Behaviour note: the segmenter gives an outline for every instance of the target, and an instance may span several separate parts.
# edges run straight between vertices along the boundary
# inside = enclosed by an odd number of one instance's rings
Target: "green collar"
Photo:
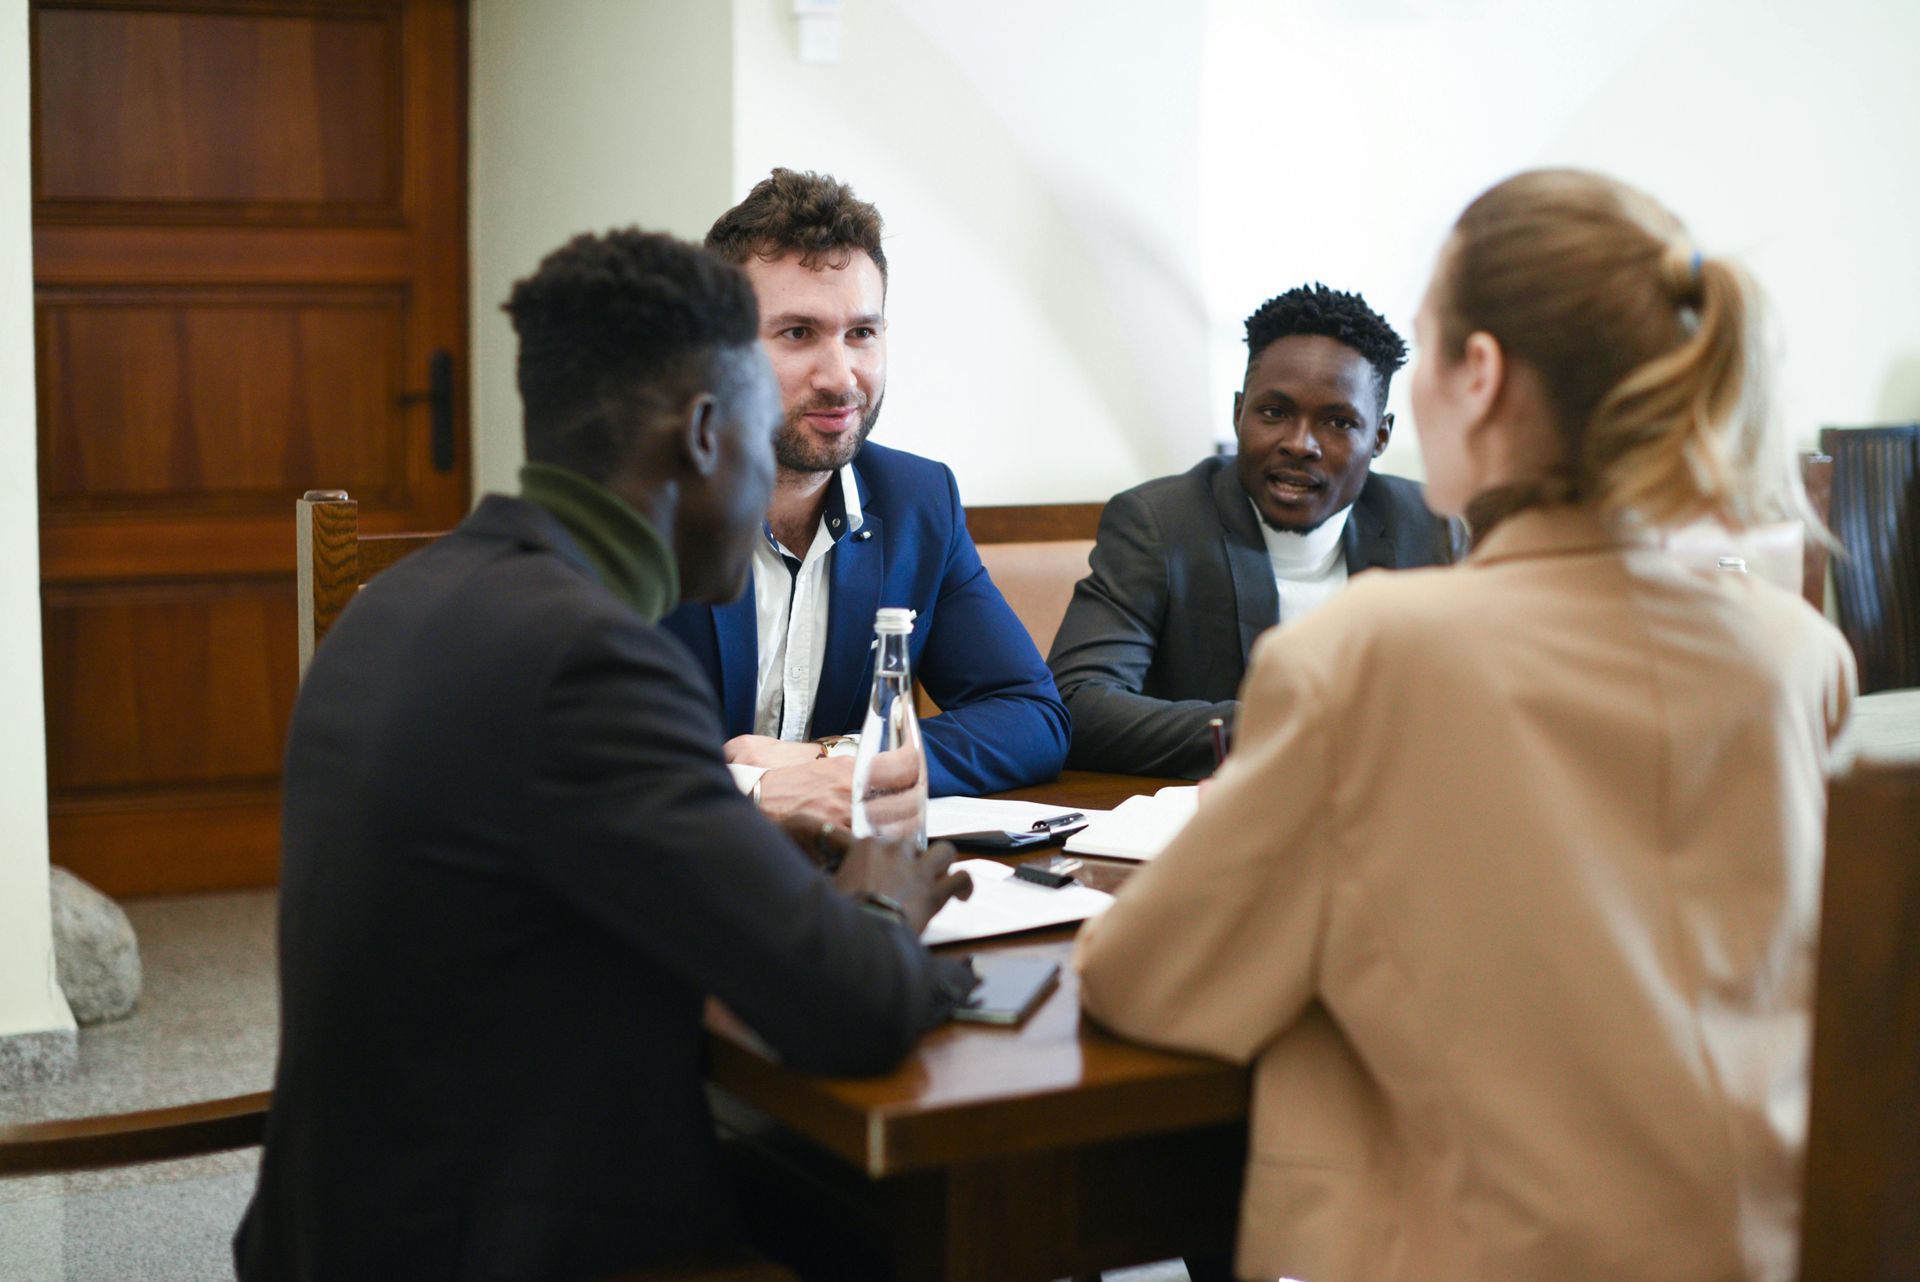
[[[677,565],[668,547],[650,522],[622,498],[574,471],[554,465],[530,462],[520,470],[521,496],[553,514],[580,545],[607,588],[650,622],[656,622],[678,604],[679,586]]]

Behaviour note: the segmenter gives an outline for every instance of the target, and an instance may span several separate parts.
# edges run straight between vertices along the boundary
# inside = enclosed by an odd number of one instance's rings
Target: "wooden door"
[[[278,772],[297,678],[292,503],[308,488],[348,489],[369,531],[449,527],[465,512],[469,494],[465,406],[429,398],[432,365],[447,391],[464,379],[466,342],[465,13],[464,0],[34,0],[31,22],[39,480],[52,859],[116,894],[272,883],[278,870]]]

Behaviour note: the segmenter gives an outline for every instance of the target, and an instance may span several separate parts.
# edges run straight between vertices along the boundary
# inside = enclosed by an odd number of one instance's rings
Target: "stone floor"
[[[155,1107],[266,1089],[270,1085],[278,1016],[273,970],[275,896],[270,892],[168,897],[125,904],[143,952],[144,986],[140,1007],[127,1019],[80,1031],[78,1075],[68,1083],[0,1093],[0,1122],[30,1121]],[[258,1153],[254,1150],[124,1169],[44,1177],[0,1179],[0,1279],[10,1282],[195,1282],[232,1279],[228,1242],[252,1189]]]
[[[133,1110],[268,1089],[279,1021],[273,957],[276,899],[270,891],[135,900],[125,905],[140,942],[146,981],[140,1005],[129,1019],[80,1031],[80,1073],[68,1083],[0,1094],[0,1123]],[[125,1169],[60,1176],[0,1179],[0,1282],[232,1282],[229,1241],[253,1188],[258,1150]],[[1106,1274],[1108,1282],[1186,1282],[1186,1271],[1177,1261]]]

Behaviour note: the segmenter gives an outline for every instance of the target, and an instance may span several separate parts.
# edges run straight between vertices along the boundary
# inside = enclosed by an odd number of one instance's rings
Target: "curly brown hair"
[[[875,206],[858,198],[850,187],[828,175],[778,168],[754,186],[745,199],[721,215],[706,235],[705,246],[731,263],[744,264],[754,256],[770,262],[793,252],[808,269],[845,268],[855,250],[867,252],[886,281],[888,265],[882,244],[883,222]]]

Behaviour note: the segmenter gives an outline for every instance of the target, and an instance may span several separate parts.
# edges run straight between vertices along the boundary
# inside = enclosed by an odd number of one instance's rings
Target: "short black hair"
[[[636,397],[663,408],[701,391],[731,383],[732,366],[720,358],[731,349],[749,348],[757,341],[758,309],[750,283],[739,269],[698,247],[666,235],[632,228],[578,236],[548,255],[532,275],[516,283],[505,305],[520,341],[516,375],[523,404],[527,459],[570,468],[598,482],[612,476],[632,448],[632,412],[609,413],[610,408],[633,407]]]
[[[1385,319],[1369,307],[1361,294],[1335,291],[1317,282],[1293,288],[1266,301],[1245,320],[1249,367],[1276,340],[1297,335],[1319,335],[1334,338],[1355,350],[1373,366],[1377,377],[1379,409],[1384,412],[1391,376],[1407,362],[1407,344]]]
[[[857,197],[850,186],[828,175],[776,167],[738,204],[720,215],[705,237],[705,246],[730,262],[743,265],[753,256],[770,261],[796,253],[802,266],[812,269],[845,267],[856,250],[869,254],[885,282],[888,266],[883,245],[884,225],[876,206]]]

